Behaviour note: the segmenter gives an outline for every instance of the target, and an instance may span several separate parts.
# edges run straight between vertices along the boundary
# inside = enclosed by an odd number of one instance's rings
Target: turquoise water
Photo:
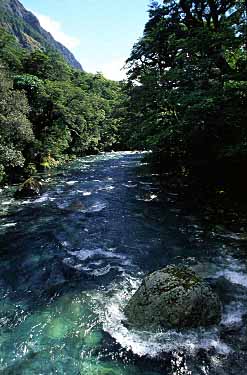
[[[247,271],[245,259],[238,256],[241,243],[238,233],[206,233],[196,217],[175,207],[174,196],[161,194],[157,178],[143,161],[143,153],[106,153],[80,159],[65,167],[43,176],[46,181],[46,190],[39,198],[16,201],[12,198],[13,189],[3,189],[0,194],[1,209],[0,218],[0,330],[0,374],[21,374],[150,375],[245,374],[247,342],[243,322],[247,307],[246,295],[247,281]],[[137,288],[146,273],[168,264],[181,262],[191,265],[212,283],[219,292],[224,306],[221,326],[203,330],[152,332],[129,331],[124,324],[123,307]]]

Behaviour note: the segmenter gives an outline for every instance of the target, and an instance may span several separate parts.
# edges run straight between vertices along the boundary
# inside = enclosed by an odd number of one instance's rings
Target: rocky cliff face
[[[51,48],[59,52],[70,65],[75,68],[82,70],[80,63],[76,60],[73,54],[64,46],[53,38],[51,34],[42,28],[37,18],[30,12],[25,9],[21,3],[17,0],[0,0],[0,26],[4,28],[16,37],[21,46],[25,48],[32,49],[38,48],[43,49]]]

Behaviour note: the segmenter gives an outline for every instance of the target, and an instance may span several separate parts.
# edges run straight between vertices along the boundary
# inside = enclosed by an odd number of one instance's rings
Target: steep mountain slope
[[[43,49],[51,48],[59,52],[70,65],[75,68],[82,70],[80,63],[76,60],[73,54],[64,46],[53,38],[51,34],[42,28],[38,20],[31,12],[26,10],[21,3],[17,0],[0,0],[0,27],[2,27],[15,36],[22,47],[30,49],[38,48]]]

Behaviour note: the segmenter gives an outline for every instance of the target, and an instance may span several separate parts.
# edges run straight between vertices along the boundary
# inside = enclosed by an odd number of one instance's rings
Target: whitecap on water
[[[203,277],[209,277],[215,279],[219,279],[217,278],[223,277],[229,281],[234,284],[240,285],[247,288],[247,271],[246,266],[237,259],[231,256],[222,256],[224,257],[219,257],[213,262],[208,262],[200,263],[193,265],[193,269],[197,272]]]
[[[227,255],[216,258],[214,262],[209,262],[201,263],[191,267],[204,278],[208,277],[215,279],[223,278],[227,280],[234,285],[241,286],[247,289],[247,273],[246,266],[237,259],[231,256]],[[246,312],[246,305],[245,307],[242,300],[246,299],[242,293],[239,301],[239,297],[234,298],[234,301],[228,304],[224,305],[224,310],[222,318],[221,323],[225,325],[229,325],[241,322],[243,316]]]
[[[0,226],[2,227],[6,227],[4,228],[13,227],[14,227],[18,224],[15,222],[11,223],[7,223]]]
[[[19,204],[22,205],[26,205],[31,203],[33,202],[29,199],[21,201],[20,202]]]
[[[247,288],[247,274],[244,273],[239,271],[229,270],[224,270],[217,275],[222,276],[223,276],[232,283],[235,284],[241,285]]]
[[[79,271],[82,271],[90,273],[91,269],[90,267],[84,266],[81,264],[77,264],[73,266],[73,268]]]
[[[92,258],[95,256],[101,256],[105,258],[115,258],[119,259],[126,260],[126,256],[122,254],[116,253],[115,253],[101,249],[102,248],[98,248],[93,250],[88,250],[84,249],[79,251],[73,252],[69,252],[67,253],[75,257],[82,261]]]
[[[140,162],[139,165],[141,166],[145,166],[149,164],[146,162]]]
[[[65,240],[61,242],[61,245],[64,247],[71,247],[72,246],[70,242]]]
[[[126,303],[141,283],[141,278],[134,278],[130,276],[126,276],[124,282],[120,285],[111,285],[109,291],[106,291],[102,299],[102,293],[94,296],[94,300],[99,302],[99,313],[103,328],[107,332],[123,347],[140,356],[146,356],[155,357],[162,353],[177,350],[183,350],[191,353],[195,353],[201,348],[209,349],[214,348],[218,353],[225,354],[229,353],[230,349],[225,343],[220,340],[217,328],[203,329],[195,329],[183,331],[171,330],[152,332],[129,329],[124,325],[125,318],[123,310]],[[112,297],[112,290],[115,290],[115,294]]]
[[[223,316],[222,319],[221,323],[225,325],[230,325],[236,323],[238,323],[242,321],[242,317],[246,312],[246,310],[242,303],[234,301],[232,303],[225,307],[225,311]]]
[[[224,233],[217,233],[217,236],[223,238],[230,239],[234,240],[239,241],[242,239],[243,235],[242,233],[226,232]]]
[[[99,212],[103,210],[106,206],[106,204],[101,202],[95,202],[94,204],[90,206],[86,209],[85,208],[84,212],[89,212],[87,213],[94,212]]]
[[[77,193],[80,193],[84,196],[88,196],[92,195],[92,192],[88,191],[81,190],[77,190]]]
[[[68,208],[69,205],[68,202],[64,202],[60,203],[57,203],[57,207],[61,209],[65,209]]]
[[[123,184],[123,186],[129,188],[133,188],[137,187],[137,184]]]
[[[46,194],[45,194],[38,198],[34,200],[34,203],[42,203],[49,200],[49,196],[47,192]]]
[[[63,201],[57,202],[57,206],[58,208],[67,210],[72,211],[77,211],[83,213],[96,213],[101,211],[106,208],[107,204],[106,203],[97,201],[91,204],[83,204],[85,203],[79,200],[75,200],[73,201]]]
[[[219,261],[221,263],[220,270],[216,273],[215,278],[222,277],[222,276],[231,282],[231,283],[240,285],[247,288],[247,271],[245,265],[241,264],[241,262],[231,256],[228,256],[223,258],[223,259]]]
[[[93,262],[91,262],[87,265],[80,263],[75,264],[74,259],[72,258],[64,258],[63,263],[68,266],[76,270],[81,272],[85,272],[90,275],[97,276],[102,276],[106,274],[110,271],[111,267],[106,266],[101,269],[94,269],[92,268]]]
[[[148,185],[152,186],[153,184],[153,182],[146,182],[140,181],[140,184],[143,185]]]
[[[156,194],[147,194],[146,196],[142,196],[136,195],[136,199],[140,201],[141,201],[149,202],[154,200],[158,197],[157,196]]]
[[[108,265],[102,268],[93,270],[91,273],[93,275],[97,277],[98,276],[103,276],[110,272],[111,268],[112,268],[110,264],[108,264]]]
[[[77,181],[67,181],[66,184],[70,186],[72,186],[76,184],[77,183],[79,182]]]
[[[98,191],[111,191],[115,189],[115,187],[111,185],[107,185],[109,186],[105,186],[98,189]]]

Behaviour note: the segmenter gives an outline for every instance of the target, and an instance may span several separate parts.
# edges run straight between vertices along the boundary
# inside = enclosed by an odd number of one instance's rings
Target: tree
[[[247,66],[245,46],[246,39],[245,14],[246,1],[220,0],[176,0],[172,1],[153,2],[150,9],[150,17],[145,27],[143,37],[134,46],[130,57],[127,62],[129,70],[129,92],[127,120],[129,124],[129,132],[132,145],[151,148],[165,152],[171,157],[184,163],[189,163],[194,160],[213,160],[226,157],[230,151],[239,154],[241,150],[243,156],[246,143],[246,72]]]
[[[19,47],[19,46],[15,38],[8,33],[2,28],[0,26],[0,60],[8,67],[13,71],[18,72],[16,71],[21,71],[23,68],[22,62],[25,55],[25,51]]]
[[[23,62],[24,68],[25,73],[36,76],[41,79],[57,80],[61,80],[65,81],[70,79],[71,69],[60,54],[56,52],[51,50],[47,51],[43,51],[38,49],[33,51],[25,57]]]
[[[0,70],[0,182],[5,176],[8,173],[16,167],[23,167],[25,162],[24,152],[27,145],[33,141],[33,135],[32,126],[27,117],[29,112],[29,108],[27,99],[22,91],[14,91],[12,88],[12,81],[8,79],[7,74],[2,70]]]
[[[13,171],[34,171],[36,166],[48,166],[51,162],[55,165],[60,161],[76,155],[80,156],[120,146],[120,131],[121,124],[119,106],[122,101],[123,94],[119,83],[105,79],[102,74],[91,74],[72,69],[61,56],[52,50],[46,51],[38,49],[24,53],[11,37],[6,33],[0,36],[0,47],[4,48],[0,52],[0,66],[5,67],[1,83],[1,95],[0,121],[1,129],[0,133],[1,157],[0,162],[1,174],[9,175]],[[18,64],[9,64],[6,51],[16,55]]]

